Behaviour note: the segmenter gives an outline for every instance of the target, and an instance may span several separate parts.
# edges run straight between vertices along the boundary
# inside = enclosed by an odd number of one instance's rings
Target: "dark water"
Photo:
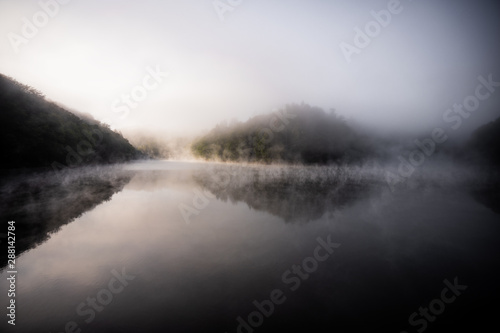
[[[78,170],[54,178],[40,175],[8,181],[2,188],[1,218],[6,233],[7,220],[16,220],[17,277],[16,286],[16,326],[7,325],[7,281],[6,256],[1,255],[0,304],[4,312],[0,327],[1,332],[267,332],[418,332],[454,332],[458,328],[479,331],[494,320],[499,308],[500,219],[498,213],[498,189],[485,183],[477,184],[445,170],[428,176],[418,175],[410,182],[391,193],[378,171],[365,169],[229,166],[161,161],[136,163],[122,167]],[[415,316],[413,326],[407,321],[411,315],[431,305],[438,314],[424,320],[424,315]],[[444,291],[448,303],[440,301],[447,283],[467,286],[466,290]],[[1,238],[2,250],[6,254],[6,238]]]

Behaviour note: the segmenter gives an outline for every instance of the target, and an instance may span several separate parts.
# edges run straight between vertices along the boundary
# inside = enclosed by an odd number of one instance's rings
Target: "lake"
[[[5,313],[0,326],[1,332],[284,332],[297,331],[320,332],[445,332],[468,327],[479,331],[498,314],[500,247],[500,223],[498,207],[498,188],[466,171],[443,169],[422,170],[406,183],[391,192],[378,168],[340,167],[267,166],[163,161],[140,161],[124,165],[78,169],[58,173],[26,175],[5,181],[1,193],[2,233],[7,233],[7,221],[15,220],[16,229],[16,326],[9,325]],[[0,282],[0,305],[7,314],[9,278],[6,256],[2,255]],[[7,239],[3,236],[1,249],[7,254]]]

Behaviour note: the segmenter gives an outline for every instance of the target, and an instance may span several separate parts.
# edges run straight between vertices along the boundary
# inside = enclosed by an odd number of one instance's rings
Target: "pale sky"
[[[86,112],[118,129],[138,128],[175,134],[183,134],[208,129],[225,119],[245,120],[252,115],[270,112],[288,103],[304,102],[327,109],[335,108],[339,114],[363,123],[383,128],[424,128],[440,122],[445,110],[475,91],[478,76],[491,74],[500,82],[499,11],[493,1],[401,0],[396,14],[391,14],[390,22],[376,32],[369,45],[354,53],[349,64],[340,46],[342,42],[354,45],[355,28],[365,29],[366,24],[374,20],[371,11],[387,10],[391,1],[317,0],[241,0],[220,0],[221,4],[237,4],[222,14],[215,9],[213,0],[143,0],[139,1],[81,0],[64,1],[42,0],[47,6],[45,14],[38,0],[0,0],[0,72],[41,90],[49,98],[79,111]],[[500,116],[500,90],[483,103],[464,128],[476,126]],[[170,75],[157,81],[145,77],[157,68]],[[127,103],[121,98],[134,92],[137,99]],[[127,108],[130,112],[114,112]]]

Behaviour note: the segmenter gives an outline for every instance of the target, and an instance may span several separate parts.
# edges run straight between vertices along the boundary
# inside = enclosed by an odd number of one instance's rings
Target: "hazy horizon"
[[[0,257],[0,305],[5,311],[0,331],[22,333],[57,332],[134,333],[141,332],[276,333],[296,331],[325,332],[428,332],[487,331],[496,324],[499,290],[496,272],[500,264],[500,62],[500,6],[496,1],[434,0],[135,0],[0,0],[0,183],[0,243],[4,255]]]
[[[361,28],[374,19],[372,12],[387,10],[391,1],[290,1],[286,2],[244,1],[223,13],[216,10],[212,1],[145,1],[141,2],[123,1],[118,5],[111,1],[70,1],[66,4],[45,0],[47,15],[37,15],[43,8],[37,1],[20,1],[0,0],[1,13],[0,72],[41,90],[48,98],[78,111],[88,113],[120,130],[147,130],[175,135],[195,134],[208,130],[221,121],[233,119],[244,121],[257,114],[268,113],[286,104],[304,102],[328,110],[333,107],[343,117],[374,128],[405,131],[430,129],[441,121],[444,111],[474,92],[478,77],[492,75],[493,80],[500,81],[498,61],[500,54],[494,31],[498,31],[497,8],[493,1],[468,2],[464,1],[401,1],[396,12],[371,41],[348,61],[341,47],[342,43],[354,45],[355,27]],[[480,109],[462,125],[461,130],[468,131],[500,116],[500,96],[495,94],[481,104]],[[137,103],[133,100],[127,105],[123,98],[144,82],[144,78],[152,71],[159,72],[157,81],[149,79],[145,82],[150,87]],[[30,31],[24,18],[33,24],[33,15],[39,20],[36,32]]]

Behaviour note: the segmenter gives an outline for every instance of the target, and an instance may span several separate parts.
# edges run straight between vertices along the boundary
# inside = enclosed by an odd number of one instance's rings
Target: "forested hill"
[[[9,77],[0,74],[0,151],[2,155],[0,169],[4,170],[24,168],[51,168],[56,170],[90,164],[112,163],[129,160],[139,157],[139,153],[122,135],[111,130],[106,126],[95,120],[77,116],[52,102],[46,100],[42,94],[31,87],[22,84]]]
[[[192,146],[192,150],[195,155],[202,158],[226,161],[273,162],[283,162],[317,164],[321,164],[333,162],[352,162],[369,156],[371,152],[367,139],[358,134],[346,124],[344,120],[333,112],[326,112],[319,108],[302,103],[289,105],[278,111],[270,114],[253,117],[244,123],[236,123],[216,126],[209,134],[196,140]]]
[[[497,119],[476,129],[472,134],[471,140],[469,142],[468,149],[477,156],[478,156],[487,162],[498,167],[500,164],[500,118]]]

